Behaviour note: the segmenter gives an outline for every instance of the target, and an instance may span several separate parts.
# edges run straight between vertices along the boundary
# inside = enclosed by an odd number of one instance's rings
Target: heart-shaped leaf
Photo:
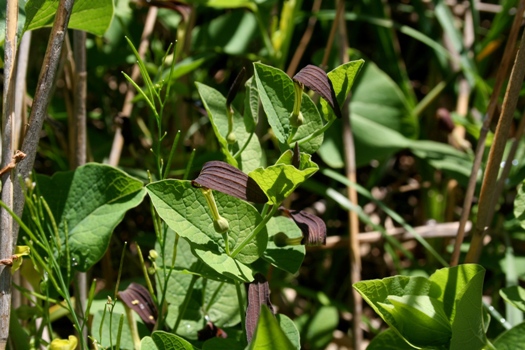
[[[142,338],[141,343],[141,350],[165,350],[169,349],[184,350],[192,350],[197,349],[183,338],[175,334],[162,331],[155,331],[149,336]]]
[[[206,85],[197,82],[196,85],[200,96],[207,111],[215,134],[221,147],[221,151],[225,156],[227,163],[239,168],[245,172],[248,172],[262,165],[262,152],[259,140],[254,134],[254,130],[248,132],[245,123],[244,119],[237,110],[232,107],[233,111],[233,130],[236,140],[231,146],[227,141],[228,131],[228,120],[226,102],[226,98],[218,91]]]
[[[336,100],[339,106],[343,105],[349,93],[356,78],[364,63],[363,59],[349,62],[337,67],[328,73],[327,75],[332,85],[336,98]],[[335,115],[333,107],[328,109],[329,103],[325,100],[321,100],[322,112],[327,120],[331,120],[338,115]]]
[[[294,104],[294,98],[295,94],[293,81],[282,71],[276,68],[259,63],[254,63],[255,78],[259,94],[263,108],[267,116],[268,122],[272,128],[275,135],[281,144],[286,144],[291,131],[290,122],[290,115],[293,110]]]
[[[451,326],[443,308],[441,301],[427,296],[406,295],[402,296],[390,296],[386,299],[389,303],[380,303],[392,316],[395,321],[391,326],[397,329],[400,334],[412,345],[422,347],[447,345],[450,341],[452,335]]]
[[[281,156],[275,164],[264,169],[260,168],[256,169],[248,174],[260,187],[267,196],[270,204],[278,205],[298,187],[302,183],[311,176],[320,168],[311,160],[311,156],[307,154],[301,154],[301,159],[299,169],[291,165],[293,156],[293,152],[289,149]]]
[[[44,198],[48,204],[58,225],[59,234],[62,239],[63,256],[65,256],[65,235],[67,231],[69,248],[72,262],[67,262],[80,271],[86,271],[102,258],[108,246],[111,235],[114,229],[124,216],[125,212],[141,203],[145,194],[142,182],[129,176],[120,170],[106,165],[91,163],[80,167],[73,171],[55,173],[52,177],[37,175],[37,190]]]
[[[159,215],[167,224],[173,230],[190,241],[193,252],[206,262],[212,268],[221,274],[228,273],[229,278],[235,277],[243,281],[251,281],[252,277],[250,269],[243,264],[248,264],[258,259],[266,248],[267,240],[267,232],[260,234],[240,251],[235,260],[226,255],[223,237],[215,231],[210,211],[201,190],[193,187],[190,181],[174,180],[165,180],[147,185],[147,190]],[[229,222],[228,241],[232,252],[239,243],[250,234],[252,229],[261,221],[261,217],[255,208],[246,202],[219,192],[215,192],[215,199],[219,213],[223,217]]]

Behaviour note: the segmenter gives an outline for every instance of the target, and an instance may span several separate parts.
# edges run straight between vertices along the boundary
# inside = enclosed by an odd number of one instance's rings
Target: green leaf
[[[382,71],[374,64],[370,62],[366,64],[360,75],[360,79],[353,93],[350,108],[352,115],[352,120],[354,114],[359,115],[400,133],[406,137],[412,139],[418,137],[419,127],[417,117],[413,114],[405,97],[397,85],[386,73]]]
[[[238,161],[233,157],[228,148],[228,143],[226,139],[227,129],[227,123],[224,129],[224,123],[219,123],[214,119],[223,116],[227,122],[226,111],[226,100],[222,94],[216,90],[203,84],[196,82],[197,89],[208,115],[216,137],[221,147],[222,152],[226,158],[226,162],[238,168]],[[223,126],[219,129],[219,125]]]
[[[480,265],[476,265],[479,270],[467,283],[459,300],[456,301],[456,313],[452,325],[452,336],[450,350],[462,350],[467,348],[472,350],[481,349],[487,344],[487,340],[484,329],[482,309],[482,293],[485,270]]]
[[[500,289],[499,293],[505,301],[522,311],[525,312],[525,289],[519,286],[513,286]]]
[[[301,110],[304,120],[303,124],[297,129],[297,131],[289,145],[293,149],[295,142],[309,136],[324,126],[318,110],[314,103],[307,94],[303,93],[302,99]],[[320,134],[320,135],[304,143],[299,143],[300,151],[312,154],[318,150],[323,142],[324,134]]]
[[[283,314],[276,314],[276,318],[282,331],[284,332],[292,344],[296,349],[300,349],[301,347],[300,339],[300,335],[298,330],[294,322],[287,316]]]
[[[501,350],[515,350],[520,348],[518,344],[525,344],[525,322],[520,324],[519,324],[509,330],[505,331],[497,337],[493,344],[496,349]]]
[[[417,276],[413,277],[403,276],[395,276],[377,280],[359,281],[352,286],[362,295],[364,300],[371,306],[378,315],[390,325],[396,324],[396,321],[387,309],[385,309],[382,304],[386,301],[389,296],[397,296],[401,297],[405,295],[429,295],[431,284],[427,278]]]
[[[456,179],[462,184],[466,185],[469,179],[472,167],[472,161],[466,153],[462,152],[447,144],[432,141],[422,140],[410,140],[409,148],[412,152],[412,153],[426,162],[436,169],[444,172]]]
[[[239,309],[235,285],[227,283],[210,280],[198,279],[194,285],[191,297],[176,333],[189,339],[197,339],[197,333],[207,323],[206,316],[210,320],[218,327],[232,327],[238,324],[240,321]],[[169,306],[166,321],[169,326],[173,328],[180,312],[179,310],[188,292],[191,280],[194,276],[186,274],[173,272],[171,275],[167,285],[166,294],[166,301]],[[161,276],[162,284],[164,281]]]
[[[262,150],[258,139],[254,132],[247,132],[244,119],[239,112],[234,109],[233,122],[233,131],[236,137],[236,141],[233,145],[229,145],[226,139],[228,132],[228,118],[226,112],[226,98],[218,91],[206,85],[197,82],[196,85],[209,117],[216,136],[221,146],[221,150],[226,157],[226,161],[230,164],[237,167],[246,173],[262,165]],[[242,149],[244,149],[236,159],[232,156]]]
[[[402,296],[390,296],[386,298],[389,303],[380,303],[392,316],[396,322],[390,326],[396,329],[403,338],[410,344],[417,347],[434,346],[440,346],[448,344],[452,335],[451,326],[447,317],[444,312],[442,303],[438,300],[427,296],[415,295],[406,295]]]
[[[307,342],[311,344],[313,349],[325,349],[332,339],[334,330],[336,329],[339,322],[339,316],[337,308],[333,306],[322,306],[313,317],[308,327],[305,337]]]
[[[141,339],[140,348],[142,350],[158,350],[158,349],[154,341],[153,340],[150,336],[146,336]]]
[[[255,78],[261,101],[264,110],[268,118],[268,122],[272,128],[275,135],[281,144],[286,144],[291,131],[290,122],[290,116],[293,110],[295,94],[294,90],[293,81],[282,71],[276,68],[259,63],[254,63]]]
[[[255,80],[252,75],[246,82],[245,85],[245,90],[244,113],[244,120],[247,132],[254,132],[258,121],[259,111],[259,95],[257,90],[257,86]]]
[[[302,232],[292,220],[283,216],[272,217],[266,225],[269,237],[268,245],[266,251],[264,252],[263,259],[269,262],[276,267],[293,274],[298,271],[304,259],[305,253],[305,249],[304,245],[293,245],[282,247],[277,247],[273,241],[273,237],[278,233],[283,232],[290,238],[297,238],[302,237]]]
[[[266,350],[264,349],[272,350],[276,349],[283,350],[295,350],[297,349],[290,341],[287,336],[280,327],[278,322],[267,306],[262,305],[260,315],[256,331],[251,343],[249,345],[248,349],[253,350]]]
[[[342,107],[351,89],[356,77],[364,63],[364,60],[356,60],[344,64],[337,67],[328,73],[328,77],[332,83],[337,99],[338,104]],[[336,118],[336,116],[326,100],[321,100],[322,112],[326,120],[331,120]]]
[[[422,339],[413,339],[418,334],[425,334],[425,339],[433,338],[434,342],[439,336],[427,338],[428,332],[444,332],[445,317],[452,326],[452,336],[450,342],[450,349],[481,349],[486,343],[486,339],[483,326],[481,296],[484,273],[483,266],[468,264],[450,268],[445,268],[437,271],[428,279],[420,277],[395,276],[380,280],[362,281],[352,285],[382,318],[408,341],[419,342],[411,344],[416,346],[431,345],[419,343]],[[418,327],[427,327],[425,331],[412,331]],[[399,320],[406,317],[408,326]],[[420,324],[411,324],[416,318]],[[392,309],[396,307],[401,308],[399,312]],[[433,325],[437,321],[441,326]]]
[[[190,181],[174,180],[164,180],[147,185],[147,190],[159,215],[167,224],[173,230],[190,241],[194,253],[202,259],[208,265],[221,274],[225,274],[230,278],[234,277],[244,281],[249,281],[253,279],[250,269],[245,265],[257,260],[263,253],[267,244],[267,233],[262,233],[254,240],[244,247],[234,260],[225,254],[224,241],[221,235],[215,231],[211,214],[201,190],[193,187]],[[235,249],[237,242],[241,242],[262,219],[254,207],[247,203],[238,199],[219,192],[213,192],[219,213],[229,222],[230,228],[228,232],[230,251]]]
[[[264,169],[260,168],[256,169],[248,174],[260,187],[265,193],[269,199],[268,203],[278,205],[287,197],[302,183],[316,172],[319,168],[311,159],[310,155],[302,153],[301,156],[299,169],[291,165],[291,161],[293,153],[290,149],[283,154],[275,164]]]
[[[184,238],[178,239],[176,250],[176,259],[173,267],[174,271],[183,274],[192,274],[197,275],[214,280],[223,282],[230,280],[206,265],[200,264],[199,258],[192,253],[191,246],[188,240]],[[173,247],[175,243],[175,232],[168,227],[166,232],[165,239],[164,250],[157,241],[155,245],[155,249],[159,256],[156,263],[159,268],[165,268],[167,274],[172,266],[172,259],[174,251]]]
[[[37,176],[37,189],[49,205],[58,226],[59,234],[62,239],[62,253],[65,257],[65,236],[67,227],[69,249],[74,268],[82,271],[86,271],[102,258],[108,246],[111,235],[114,229],[124,216],[125,212],[141,203],[145,194],[142,182],[129,176],[120,170],[106,165],[91,163],[78,168],[74,171],[56,173],[51,177],[41,175]]]
[[[372,160],[382,161],[396,152],[409,146],[409,140],[418,136],[419,126],[417,118],[412,112],[405,97],[397,85],[382,71],[372,63],[367,63],[360,75],[350,102],[351,122],[355,142],[356,154],[356,162],[358,166],[367,165]],[[338,102],[342,105],[363,62],[358,60],[346,64],[348,68],[343,65],[328,73],[338,97]],[[342,166],[343,155],[336,157],[332,154],[335,143],[339,154],[342,149],[341,126],[336,124],[326,132],[325,139],[332,139],[331,143],[320,148],[320,154],[324,161]],[[326,102],[321,101],[323,114],[328,120],[335,118],[335,116]]]
[[[112,0],[76,0],[74,4],[68,27],[70,29],[75,29],[85,31],[93,34],[99,36],[103,35],[108,28],[112,20],[114,7]],[[58,7],[59,1],[53,0],[28,0],[25,7],[26,19],[24,31],[33,30],[45,27],[49,27],[53,25],[54,20]]]
[[[203,23],[195,28],[192,43],[193,47],[198,47],[200,51],[213,51],[230,55],[243,55],[250,52],[250,45],[257,37],[258,31],[256,18],[253,12],[238,10],[240,11],[229,11],[225,14]],[[224,2],[231,2],[227,0]]]
[[[175,334],[169,333],[162,331],[156,331],[151,334],[151,337],[144,337],[141,342],[141,350],[192,350],[197,349],[190,343],[184,339]]]
[[[409,350],[418,349],[408,344],[393,328],[389,328],[374,337],[367,347],[367,350]]]
[[[461,299],[466,291],[468,283],[480,273],[484,273],[484,269],[482,266],[474,264],[463,264],[453,267],[440,269],[433,273],[429,278],[429,280],[432,284],[431,290],[429,295],[443,302],[445,314],[446,314],[450,321],[454,321],[456,312],[457,301]]]

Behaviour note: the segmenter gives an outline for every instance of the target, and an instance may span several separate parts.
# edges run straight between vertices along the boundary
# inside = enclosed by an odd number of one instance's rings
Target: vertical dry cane
[[[466,263],[476,263],[479,259],[483,246],[483,238],[488,228],[491,208],[493,207],[494,193],[496,186],[497,177],[500,169],[500,165],[507,140],[510,128],[512,124],[514,112],[516,108],[520,90],[522,85],[525,74],[525,33],[523,33],[518,51],[510,77],[503,104],[501,116],[497,126],[493,143],[489,155],[486,172],[483,181],[480,195],[477,219],[470,247],[465,260]]]

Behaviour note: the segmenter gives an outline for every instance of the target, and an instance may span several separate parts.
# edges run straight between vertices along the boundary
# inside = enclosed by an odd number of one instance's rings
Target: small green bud
[[[302,114],[303,113],[299,111],[299,113],[295,115],[294,116],[294,112],[291,113],[290,120],[290,124],[292,127],[297,128],[301,126],[304,122],[304,118]]]
[[[154,275],[156,271],[156,268],[153,266],[149,266],[147,270],[149,275]]]
[[[287,243],[288,237],[282,232],[278,232],[273,238],[273,240],[276,246],[279,247],[283,247],[287,245]]]
[[[221,216],[220,216],[218,220],[214,220],[213,222],[214,228],[216,232],[221,234],[226,233],[229,229],[229,224],[228,220]]]
[[[158,257],[158,253],[154,250],[153,249],[149,251],[149,258],[151,261],[155,261]]]
[[[230,132],[229,132],[226,138],[226,139],[229,145],[230,144],[234,144],[236,141],[236,136],[234,132],[232,131]]]
[[[281,232],[278,232],[273,238],[274,243],[277,247],[281,247],[293,245],[301,245],[301,244],[303,237],[291,238],[288,237],[285,233]]]

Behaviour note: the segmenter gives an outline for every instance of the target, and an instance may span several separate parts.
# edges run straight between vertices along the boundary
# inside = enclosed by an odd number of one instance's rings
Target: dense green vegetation
[[[517,349],[524,344],[525,212],[523,145],[523,82],[525,74],[525,40],[521,30],[525,1],[508,0],[497,3],[427,1],[217,0],[28,0],[24,1],[0,0],[3,88],[0,307],[0,318],[11,322],[0,327],[0,349],[72,348],[173,349]]]

